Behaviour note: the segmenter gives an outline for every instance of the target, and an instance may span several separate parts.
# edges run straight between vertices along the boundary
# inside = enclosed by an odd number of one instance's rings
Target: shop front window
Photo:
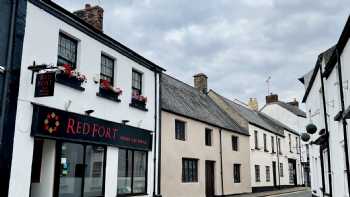
[[[119,149],[118,162],[118,181],[117,192],[119,195],[123,195],[142,194],[146,193],[147,171],[147,152],[125,149]]]
[[[58,143],[59,148],[58,150],[59,158],[58,162],[60,163],[59,174],[58,197],[90,197],[103,196],[104,192],[104,184],[103,182],[104,178],[104,174],[105,148],[100,146],[86,145],[70,143]]]

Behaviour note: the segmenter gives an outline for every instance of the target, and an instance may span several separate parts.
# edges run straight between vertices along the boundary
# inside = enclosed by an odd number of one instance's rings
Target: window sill
[[[145,111],[147,112],[148,110],[145,106],[141,106],[137,104],[132,102],[132,103],[129,104],[129,106],[140,110]]]
[[[118,102],[118,103],[122,101],[119,99],[117,94],[116,93],[106,92],[105,90],[101,90],[100,88],[100,91],[96,93],[96,96],[106,99],[116,102]]]
[[[85,87],[84,89],[81,85],[82,82],[76,82],[78,81],[74,79],[70,79],[66,77],[64,77],[61,75],[56,75],[56,82],[58,83],[69,87],[80,91],[85,91]]]

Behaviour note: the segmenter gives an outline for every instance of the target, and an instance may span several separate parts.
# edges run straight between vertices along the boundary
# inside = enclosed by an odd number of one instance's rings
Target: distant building
[[[257,105],[252,98],[250,101],[250,105],[253,109],[228,99],[220,95],[211,89],[208,94],[219,107],[229,115],[232,119],[237,121],[241,126],[249,131],[250,139],[250,147],[251,179],[252,191],[255,192],[273,190],[288,187],[294,187],[302,184],[302,175],[300,167],[300,156],[296,148],[295,148],[299,138],[299,133],[282,123],[264,113],[257,111]]]
[[[296,131],[300,134],[306,132],[306,127],[307,123],[306,114],[304,111],[299,108],[299,103],[296,99],[290,102],[285,102],[278,100],[278,95],[268,95],[266,98],[266,104],[259,110],[265,113],[271,117],[281,122]],[[310,180],[309,157],[309,145],[298,138],[294,138],[296,139],[292,139],[292,146],[293,150],[299,153],[299,151],[301,152],[300,156],[301,158],[302,170],[300,173],[304,174],[304,178],[301,183],[306,186],[310,186]]]
[[[248,132],[245,128],[241,128],[238,124],[224,113],[210,98],[206,93],[207,83],[207,77],[203,74],[199,74],[194,77],[195,88],[186,84],[170,76],[163,74],[161,78],[161,128],[162,132],[161,137],[161,193],[167,197],[192,196],[205,196],[209,197],[216,196],[223,196],[251,192],[250,171],[250,161],[249,136]]]

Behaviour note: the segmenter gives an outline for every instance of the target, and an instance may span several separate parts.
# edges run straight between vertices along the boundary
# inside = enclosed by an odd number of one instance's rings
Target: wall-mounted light
[[[91,114],[95,111],[91,109],[90,110],[86,110],[85,113],[87,116],[91,116],[89,115]]]
[[[131,121],[128,120],[122,120],[122,124],[125,125]]]

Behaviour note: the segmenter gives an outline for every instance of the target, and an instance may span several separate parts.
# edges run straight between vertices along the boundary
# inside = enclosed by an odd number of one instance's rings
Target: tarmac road
[[[310,191],[302,191],[300,192],[295,192],[291,193],[281,194],[270,196],[268,197],[311,197],[312,195]]]

